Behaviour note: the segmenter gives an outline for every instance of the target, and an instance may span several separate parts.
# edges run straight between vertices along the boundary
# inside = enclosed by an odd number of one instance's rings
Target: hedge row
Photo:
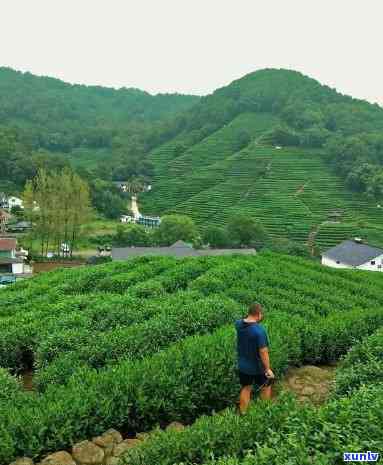
[[[25,394],[21,395],[20,402],[10,401],[4,409],[3,423],[11,439],[16,455],[38,456],[48,451],[57,450],[79,440],[95,436],[111,427],[141,431],[147,430],[159,423],[167,423],[174,420],[191,422],[201,414],[223,409],[237,397],[238,386],[235,371],[234,331],[231,325],[208,335],[189,337],[151,357],[135,362],[123,362],[116,366],[100,372],[89,369],[80,370],[71,378],[66,386],[49,386],[43,396],[26,398]],[[299,353],[299,336],[288,316],[281,315],[272,319],[270,331],[273,342],[271,354],[275,371],[279,376],[289,366],[290,358],[295,359]],[[2,464],[14,457],[0,454]],[[3,439],[0,435],[0,444]]]
[[[158,465],[191,464],[227,465],[236,464],[246,465],[263,464],[284,465],[288,464],[305,465],[317,464],[326,465],[342,463],[344,451],[353,451],[382,450],[383,442],[381,427],[383,420],[383,384],[366,387],[354,393],[352,397],[335,400],[318,409],[306,404],[298,404],[290,395],[282,394],[277,402],[254,402],[245,416],[241,417],[230,409],[219,415],[201,417],[191,426],[181,431],[157,431],[146,441],[137,447],[130,449],[123,457],[122,464],[137,465],[154,464]],[[210,462],[212,456],[216,457],[216,461]]]
[[[55,326],[42,333],[37,346],[35,360],[37,368],[42,368],[66,352],[76,352],[87,346],[93,346],[95,342],[106,338],[116,330],[129,330],[130,326],[144,322],[164,314],[171,310],[175,311],[189,305],[193,302],[202,298],[197,292],[181,291],[168,297],[150,300],[136,298],[129,295],[114,295],[109,299],[97,301],[89,308],[79,314],[73,314],[58,321]]]
[[[56,300],[65,296],[62,288],[63,284],[76,283],[82,274],[95,270],[90,268],[81,267],[70,269],[61,269],[46,273],[41,273],[32,279],[19,281],[15,284],[6,288],[2,293],[0,301],[0,322],[3,317],[14,316],[24,312],[32,302],[37,305],[40,301],[41,304],[51,304]]]
[[[129,295],[110,295],[90,294],[70,297],[54,305],[48,306],[43,310],[32,310],[14,317],[0,320],[0,354],[1,366],[17,371],[24,369],[28,355],[31,359],[35,358],[33,355],[41,344],[45,344],[60,338],[60,334],[71,333],[88,333],[90,337],[98,331],[104,331],[119,325],[129,325],[148,318],[156,312],[156,301],[147,302]],[[77,340],[74,335],[71,341],[68,335],[69,348]]]
[[[271,429],[257,441],[250,444],[249,450],[238,450],[230,457],[218,458],[204,462],[208,465],[313,465],[337,465],[343,463],[343,452],[365,452],[369,451],[381,453],[383,449],[383,438],[381,426],[383,422],[383,383],[358,389],[352,396],[335,400],[318,410],[307,411],[307,407],[292,411],[292,415],[279,426],[277,422],[270,425]],[[209,449],[216,457],[225,454],[230,447],[221,447],[213,451]],[[258,438],[257,434],[259,427],[259,423],[251,425],[254,432],[254,438]],[[129,465],[144,464],[135,459],[128,461]],[[202,462],[192,462],[188,457],[183,461],[183,465]],[[160,465],[167,463],[160,460],[156,462],[144,462]],[[125,460],[131,459],[129,452]]]
[[[16,455],[38,456],[48,451],[57,450],[79,440],[91,437],[111,427],[141,431],[147,430],[159,423],[166,424],[174,420],[192,422],[201,414],[221,410],[234,402],[238,393],[238,383],[235,371],[235,334],[231,325],[208,335],[189,337],[151,357],[132,362],[122,362],[117,366],[98,372],[89,369],[81,370],[72,377],[64,387],[49,386],[43,396],[28,398],[23,397],[22,408],[18,409],[16,402],[10,402],[4,410],[4,423],[9,437],[0,438],[0,443],[11,440]],[[318,321],[311,323],[312,329],[304,330],[310,324],[302,318],[276,313],[268,317],[267,325],[272,343],[271,350],[272,365],[278,377],[290,366],[304,360],[304,349],[318,345],[318,339],[312,339]],[[357,340],[362,331],[371,333],[375,329],[379,315],[374,311],[359,312],[359,327],[353,317],[347,323],[347,313],[331,320],[335,328],[328,328],[329,321],[323,323],[322,339],[329,341],[324,354],[337,354],[345,347],[337,342],[340,336],[349,341],[353,334]],[[12,457],[3,455],[2,459],[4,463]],[[336,339],[330,340],[332,334]]]
[[[277,403],[265,402],[253,402],[245,416],[241,416],[232,408],[227,409],[220,413],[212,416],[202,416],[189,427],[182,431],[172,430],[156,430],[145,442],[131,450],[125,455],[122,462],[131,465],[145,465],[149,464],[164,465],[173,465],[178,463],[189,464],[200,464],[210,459],[213,453],[216,457],[227,455],[235,455],[254,447],[256,443],[263,442],[270,433],[270,429],[275,430],[280,429],[290,416],[296,416],[301,410],[291,396],[281,395]],[[308,416],[312,414],[313,409],[306,405],[303,410],[309,411]]]
[[[6,369],[0,368],[0,403],[6,400],[12,399],[21,392],[21,385],[17,378],[11,375]]]
[[[36,384],[39,390],[45,390],[49,384],[65,384],[71,375],[81,367],[87,366],[98,369],[115,364],[122,360],[134,360],[153,354],[166,347],[190,335],[207,333],[240,317],[245,313],[244,308],[229,298],[214,296],[207,298],[186,302],[180,299],[172,308],[169,304],[160,314],[142,323],[127,327],[121,327],[106,333],[91,333],[92,339],[87,337],[85,341],[81,341],[81,332],[71,353],[64,353],[68,348],[66,339],[64,348],[57,345],[57,338],[55,342],[55,349],[52,353],[52,347],[40,353],[38,360],[40,367],[47,367],[39,372],[36,378]],[[61,355],[51,363],[51,357],[54,352]],[[74,333],[75,338],[79,334]]]
[[[380,328],[372,335],[366,338],[361,342],[352,347],[352,348],[342,362],[341,366],[337,370],[335,395],[343,395],[349,393],[363,385],[369,385],[377,383],[383,383],[383,328]]]
[[[96,331],[103,331],[118,326],[128,325],[149,317],[155,312],[155,306],[141,300],[149,298],[153,299],[164,298],[166,292],[175,292],[186,287],[187,283],[217,263],[221,257],[211,260],[205,257],[191,260],[176,260],[166,257],[158,260],[145,260],[144,265],[137,263],[134,269],[141,268],[139,271],[131,271],[128,275],[135,274],[135,279],[139,276],[144,281],[133,284],[134,280],[128,281],[123,280],[126,295],[104,294],[98,293],[68,296],[60,294],[60,299],[58,303],[48,305],[33,301],[29,304],[28,312],[18,312],[16,316],[0,319],[0,361],[1,366],[17,371],[22,371],[32,358],[41,341],[66,338],[69,345],[76,345],[76,341],[84,339],[86,330],[80,332],[79,328],[88,328],[88,340],[94,339]],[[76,272],[77,277],[86,276],[82,281],[78,287],[87,293],[90,289],[89,279],[104,276],[110,265],[102,267],[95,267],[97,271],[86,269]],[[146,279],[150,273],[159,273],[163,274],[153,279]],[[65,330],[72,332],[72,338],[61,334]],[[108,278],[109,285],[113,280],[113,276]],[[121,292],[123,288],[117,288],[113,290]],[[66,282],[62,287],[69,286]],[[142,266],[147,270],[142,272]],[[51,297],[52,301],[58,301]]]
[[[0,319],[9,316],[14,316],[27,310],[32,301],[37,306],[38,302],[42,305],[51,303],[68,295],[87,294],[85,293],[93,292],[95,288],[102,279],[113,276],[119,273],[124,273],[133,272],[144,267],[162,268],[160,265],[166,263],[166,268],[169,269],[177,264],[177,260],[167,257],[158,258],[154,257],[140,257],[136,259],[128,261],[114,262],[109,264],[90,267],[82,267],[56,270],[52,272],[43,273],[30,280],[21,281],[3,290],[0,301]]]

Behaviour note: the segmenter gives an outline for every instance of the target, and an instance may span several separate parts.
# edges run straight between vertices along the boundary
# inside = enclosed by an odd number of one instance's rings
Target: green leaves
[[[271,342],[270,351],[272,368],[280,378],[291,365],[332,361],[346,353],[349,348],[383,324],[382,277],[324,268],[306,260],[266,252],[253,257],[206,257],[180,260],[144,257],[130,262],[121,262],[74,270],[57,271],[20,284],[0,295],[0,363],[16,372],[24,367],[27,355],[33,355],[39,371],[35,379],[41,395],[27,395],[14,389],[8,374],[0,383],[8,394],[0,410],[6,430],[0,432],[0,439],[8,448],[7,457],[26,454],[40,456],[47,451],[64,448],[78,440],[92,437],[111,427],[142,431],[177,420],[191,424],[201,415],[220,411],[236,401],[239,388],[236,372],[235,336],[233,321],[246,313],[245,306],[257,299],[266,307],[265,323]],[[148,457],[155,459],[160,452],[170,463],[209,460],[213,449],[223,454],[236,454],[248,428],[248,449],[254,449],[254,443],[259,443],[260,459],[280,460],[272,452],[278,445],[287,457],[282,435],[273,435],[273,442],[262,443],[265,432],[257,436],[257,421],[243,428],[233,414],[221,427],[207,422],[190,441],[176,434],[166,447],[158,443]],[[297,451],[301,447],[311,447],[310,435],[323,442],[327,437],[340,445],[339,425],[345,420],[335,407],[325,415],[337,415],[332,422],[314,417],[327,425],[313,430],[310,416],[283,400],[294,415],[287,422],[281,401],[279,413],[263,408],[262,413],[270,431],[288,425],[290,446]],[[377,337],[351,353],[338,383],[341,394],[357,388],[382,367],[375,359],[380,353],[381,340]],[[371,360],[364,370],[356,366],[366,359]],[[303,432],[302,439],[296,432],[299,425]],[[9,397],[9,382],[15,397]],[[322,449],[318,455],[319,464],[324,453]],[[215,415],[216,422],[221,421],[221,415]]]

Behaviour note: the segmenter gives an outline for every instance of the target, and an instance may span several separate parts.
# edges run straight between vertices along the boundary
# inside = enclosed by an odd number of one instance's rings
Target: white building
[[[12,197],[8,197],[8,208],[10,209],[14,207],[19,207],[23,209],[24,208],[22,199],[18,198],[14,196],[10,196]]]
[[[383,249],[364,244],[358,237],[353,240],[346,240],[322,254],[322,263],[323,265],[335,268],[348,268],[383,272]]]
[[[130,215],[122,215],[120,218],[120,222],[125,223],[131,223],[135,221],[134,217]]]

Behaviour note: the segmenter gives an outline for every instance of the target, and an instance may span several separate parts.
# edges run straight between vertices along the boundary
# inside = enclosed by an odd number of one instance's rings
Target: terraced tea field
[[[321,249],[325,249],[345,239],[358,235],[377,245],[383,245],[383,208],[379,208],[377,203],[345,188],[343,181],[329,168],[321,153],[317,151],[291,148],[277,148],[259,145],[259,137],[274,120],[263,120],[263,126],[259,127],[258,115],[250,114],[240,116],[229,125],[188,150],[185,154],[174,158],[169,155],[173,149],[171,143],[152,153],[152,159],[158,169],[152,192],[142,195],[141,200],[144,212],[161,214],[174,213],[190,215],[201,226],[209,224],[224,225],[231,215],[241,212],[259,219],[272,236],[288,238],[311,246],[315,244]],[[246,128],[252,136],[252,142],[242,150],[234,152],[232,138],[238,129],[237,124]]]

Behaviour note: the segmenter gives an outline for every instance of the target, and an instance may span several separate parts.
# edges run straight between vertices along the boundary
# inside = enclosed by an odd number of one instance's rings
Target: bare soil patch
[[[69,261],[63,261],[41,262],[34,262],[33,267],[33,273],[36,274],[43,272],[46,272],[51,271],[58,268],[67,268],[76,267],[84,265],[84,261],[80,260],[73,260]]]
[[[281,388],[293,392],[300,402],[310,402],[315,405],[319,405],[325,402],[328,398],[332,388],[334,381],[336,366],[316,366],[306,365],[308,366],[296,367],[289,369],[285,376],[277,386],[277,390]]]

